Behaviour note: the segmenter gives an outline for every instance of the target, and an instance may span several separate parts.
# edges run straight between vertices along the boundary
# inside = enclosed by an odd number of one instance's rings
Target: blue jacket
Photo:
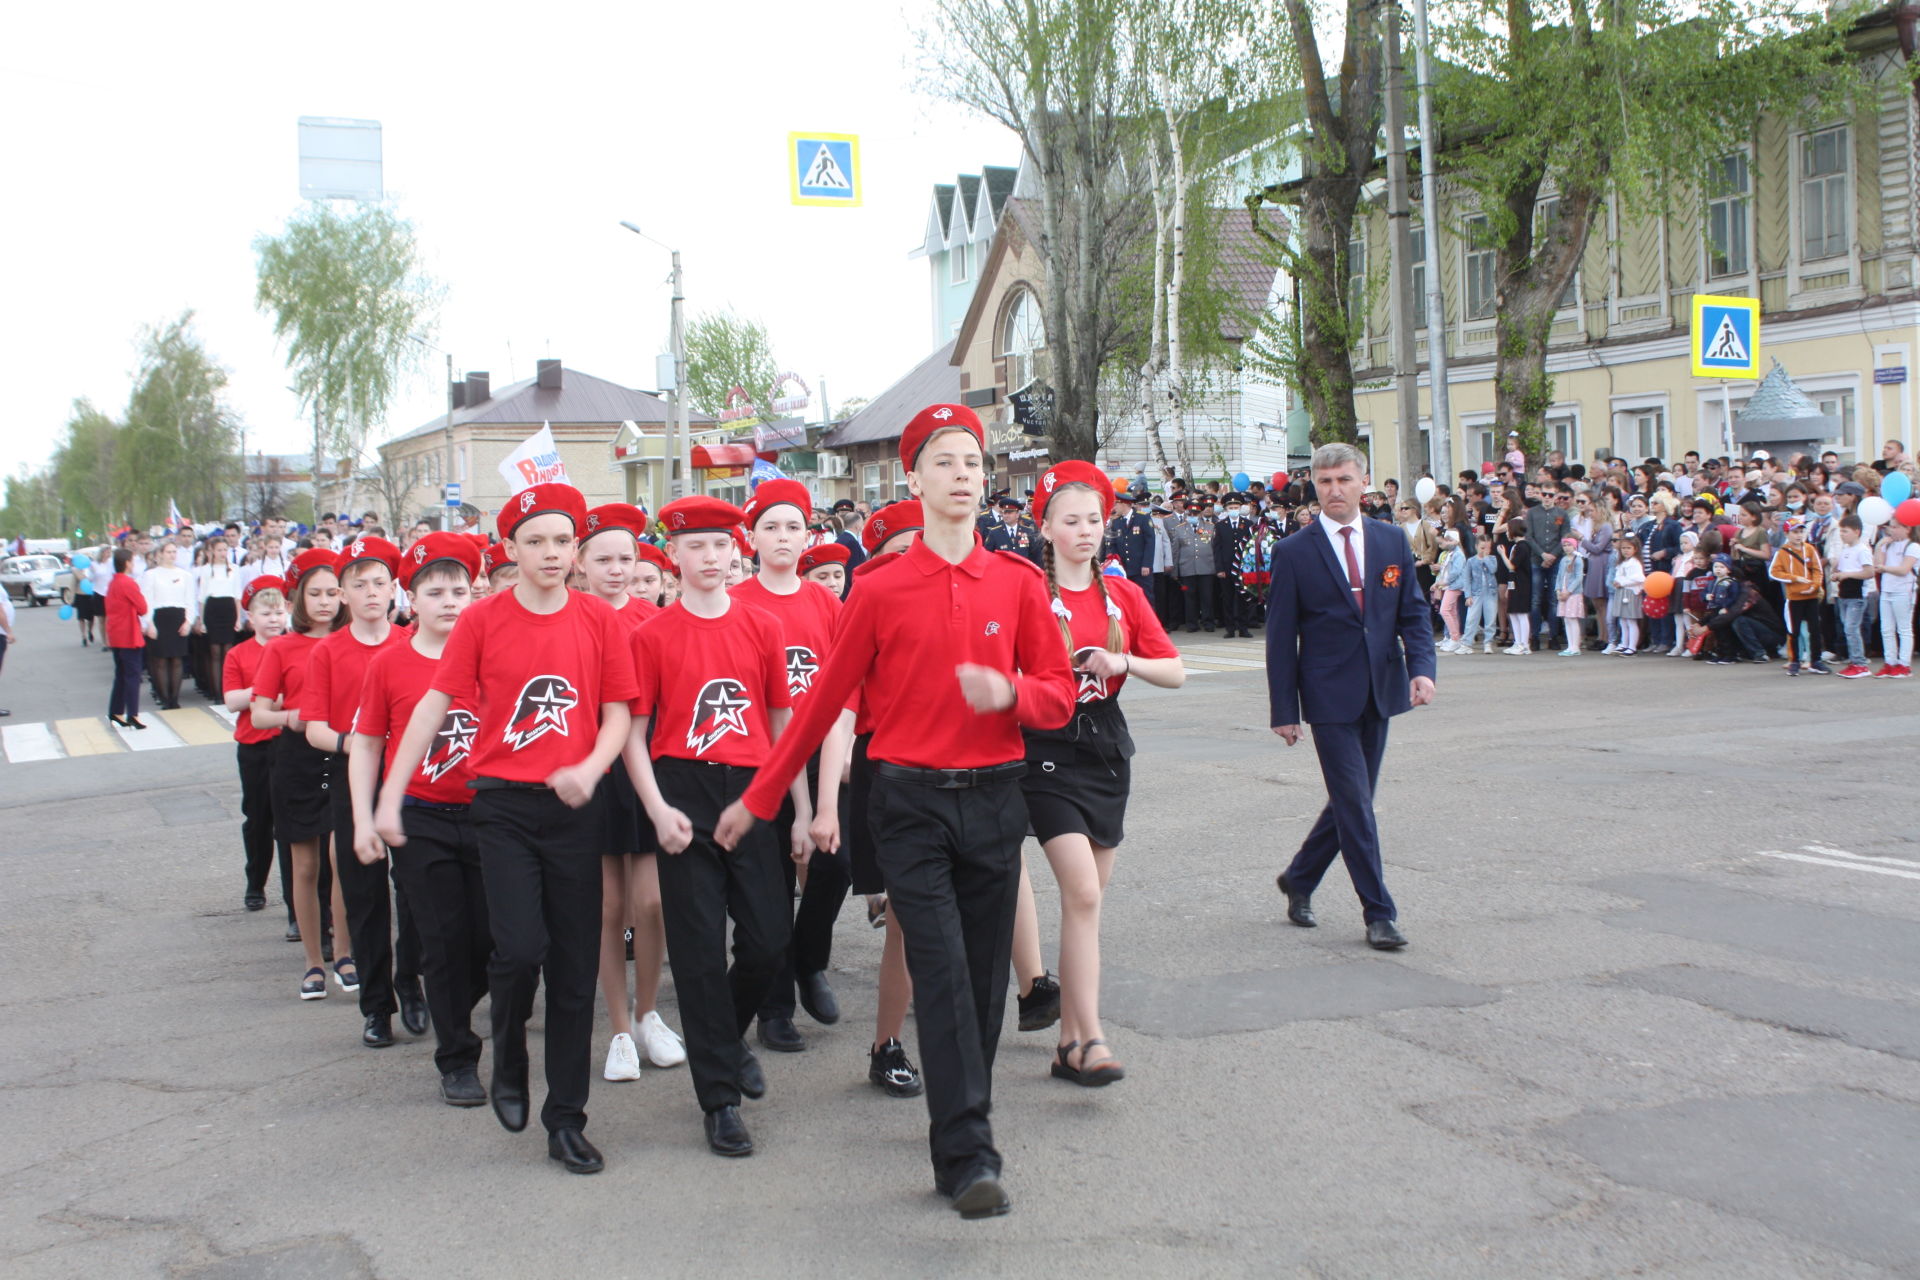
[[[1271,725],[1353,722],[1368,716],[1394,716],[1411,709],[1410,678],[1436,675],[1430,608],[1419,587],[1409,541],[1396,526],[1362,518],[1357,524],[1364,541],[1364,610],[1355,607],[1345,568],[1326,533],[1315,523],[1276,543],[1272,554],[1266,642]]]
[[[1496,563],[1492,554],[1485,557],[1470,557],[1466,559],[1466,593],[1471,598],[1491,598],[1497,595]]]

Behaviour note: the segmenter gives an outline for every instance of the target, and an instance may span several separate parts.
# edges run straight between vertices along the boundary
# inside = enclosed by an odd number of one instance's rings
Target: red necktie
[[[1352,540],[1354,530],[1350,527],[1343,527],[1341,531],[1350,588],[1356,610],[1364,610],[1364,588]]]

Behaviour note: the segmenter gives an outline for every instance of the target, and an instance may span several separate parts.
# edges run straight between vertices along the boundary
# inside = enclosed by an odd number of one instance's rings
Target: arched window
[[[1022,390],[1035,379],[1037,372],[1036,356],[1046,347],[1045,327],[1037,298],[1030,289],[1019,289],[1004,314],[1001,336],[1000,350],[1006,361],[1006,385],[1009,392]]]

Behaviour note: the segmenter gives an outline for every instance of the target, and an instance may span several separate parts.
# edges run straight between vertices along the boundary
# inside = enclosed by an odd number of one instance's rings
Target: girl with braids
[[[1061,730],[1024,729],[1028,770],[1022,782],[1032,831],[1046,853],[1059,885],[1062,915],[1060,938],[1061,1039],[1050,1075],[1085,1086],[1103,1086],[1124,1077],[1124,1069],[1104,1040],[1098,1014],[1100,905],[1121,839],[1134,748],[1116,696],[1129,675],[1168,689],[1184,684],[1185,668],[1146,597],[1131,580],[1099,574],[1095,561],[1114,496],[1112,482],[1089,462],[1067,461],[1052,466],[1040,479],[1034,502],[1043,543],[1042,559],[1050,603],[1077,679],[1075,714]]]

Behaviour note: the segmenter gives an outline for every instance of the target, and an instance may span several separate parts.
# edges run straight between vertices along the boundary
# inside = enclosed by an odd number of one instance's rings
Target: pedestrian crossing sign
[[[1761,375],[1759,363],[1759,299],[1738,297],[1695,295],[1693,299],[1691,337],[1692,373],[1699,377],[1758,379]]]
[[[856,207],[862,204],[859,171],[859,141],[856,135],[817,133],[790,133],[789,138],[789,155],[791,202],[799,206]]]

